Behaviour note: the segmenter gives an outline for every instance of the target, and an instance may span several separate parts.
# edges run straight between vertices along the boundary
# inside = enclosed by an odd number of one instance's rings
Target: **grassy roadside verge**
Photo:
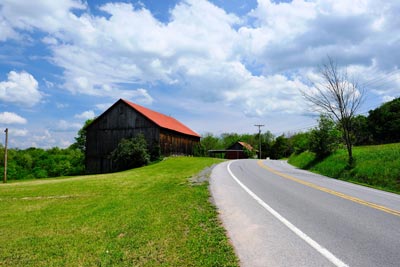
[[[220,226],[215,208],[210,204],[207,184],[192,186],[187,179],[205,168],[219,161],[207,158],[189,158],[179,157],[168,159],[157,164],[124,172],[105,175],[85,176],[56,180],[42,180],[0,185],[0,266],[238,266],[237,259],[225,235],[225,230]]]
[[[297,167],[315,172],[320,174],[339,179],[361,184],[391,192],[400,193],[400,143],[395,144],[355,147],[353,152],[356,160],[356,166],[352,169],[347,169],[347,153],[343,148],[321,161],[316,163],[314,154],[310,152],[304,152],[299,155],[292,155],[289,159],[289,163]]]

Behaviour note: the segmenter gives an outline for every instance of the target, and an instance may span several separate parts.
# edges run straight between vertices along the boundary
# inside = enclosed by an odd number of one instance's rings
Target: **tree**
[[[271,157],[274,159],[278,159],[288,157],[293,151],[288,138],[287,138],[283,135],[281,135],[276,138],[271,148]]]
[[[348,162],[351,167],[353,164],[353,155],[352,151],[353,145],[353,119],[363,100],[364,96],[364,92],[360,87],[356,81],[350,81],[346,71],[339,70],[335,61],[328,57],[328,62],[319,67],[319,74],[322,82],[313,82],[314,91],[301,91],[306,100],[314,106],[320,112],[327,115],[338,122],[342,130],[342,136],[346,146],[348,154]]]
[[[334,121],[325,115],[321,115],[319,120],[319,124],[317,128],[313,129],[310,133],[310,138],[309,142],[310,150],[316,154],[316,159],[322,159],[326,157],[335,151],[340,143],[340,132],[337,128]]]
[[[222,133],[221,136],[222,148],[227,148],[234,144],[235,143],[242,140],[239,139],[242,138],[238,135],[240,134],[234,133]]]
[[[368,122],[368,126],[372,133],[374,141],[377,143],[391,143],[400,141],[400,97],[384,104],[377,108],[373,110],[369,111]]]
[[[304,133],[299,133],[295,134],[292,136],[290,138],[293,148],[294,152],[297,154],[299,154],[309,149],[310,132],[306,132]]]
[[[83,152],[85,152],[86,148],[86,128],[94,121],[94,117],[93,119],[90,119],[86,120],[84,125],[78,132],[77,138],[76,136],[75,139],[75,143],[74,143],[69,147],[73,149],[78,149],[82,151]]]
[[[271,157],[273,153],[272,148],[273,145],[275,140],[275,136],[269,131],[268,131],[262,134],[262,144],[261,142],[262,150],[262,158]]]
[[[353,118],[353,122],[354,140],[354,145],[367,145],[373,143],[372,133],[371,132],[371,128],[368,124],[368,118],[362,115],[358,115]]]

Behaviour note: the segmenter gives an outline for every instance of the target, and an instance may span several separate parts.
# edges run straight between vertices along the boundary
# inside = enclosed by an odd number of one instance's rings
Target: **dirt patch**
[[[202,171],[195,175],[190,178],[189,177],[189,181],[192,186],[201,185],[208,182],[209,181],[212,170],[217,164],[215,164],[213,165],[202,170]]]

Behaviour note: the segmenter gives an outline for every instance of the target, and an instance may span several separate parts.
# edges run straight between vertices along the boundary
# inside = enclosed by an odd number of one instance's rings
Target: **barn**
[[[253,148],[249,143],[243,142],[237,141],[239,142],[236,142],[226,149],[218,150],[209,150],[208,152],[210,157],[222,157],[226,159],[240,159],[249,158],[249,154],[246,152],[258,152],[257,150]]]
[[[113,166],[110,156],[111,152],[116,148],[121,139],[134,137],[139,134],[143,134],[150,149],[157,144],[161,150],[163,156],[174,154],[185,155],[192,155],[194,151],[194,146],[200,142],[200,136],[195,132],[174,118],[157,112],[123,99],[120,99],[91,123],[86,129],[86,160],[85,164],[87,173],[105,173],[114,171]]]
[[[247,156],[245,150],[252,151],[256,151],[251,145],[245,142],[241,142],[239,141],[230,146],[226,151],[225,158],[230,159],[241,159],[248,158],[248,154]]]

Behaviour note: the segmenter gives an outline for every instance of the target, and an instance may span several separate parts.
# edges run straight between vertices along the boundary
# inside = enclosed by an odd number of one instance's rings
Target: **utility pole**
[[[255,126],[258,127],[259,131],[259,158],[260,160],[262,156],[261,151],[261,127],[265,126],[266,125],[257,124],[253,126]]]
[[[7,158],[8,150],[7,152],[8,138],[8,128],[6,128],[4,132],[5,132],[5,142],[4,159],[4,174],[3,183],[6,183],[7,181]]]

